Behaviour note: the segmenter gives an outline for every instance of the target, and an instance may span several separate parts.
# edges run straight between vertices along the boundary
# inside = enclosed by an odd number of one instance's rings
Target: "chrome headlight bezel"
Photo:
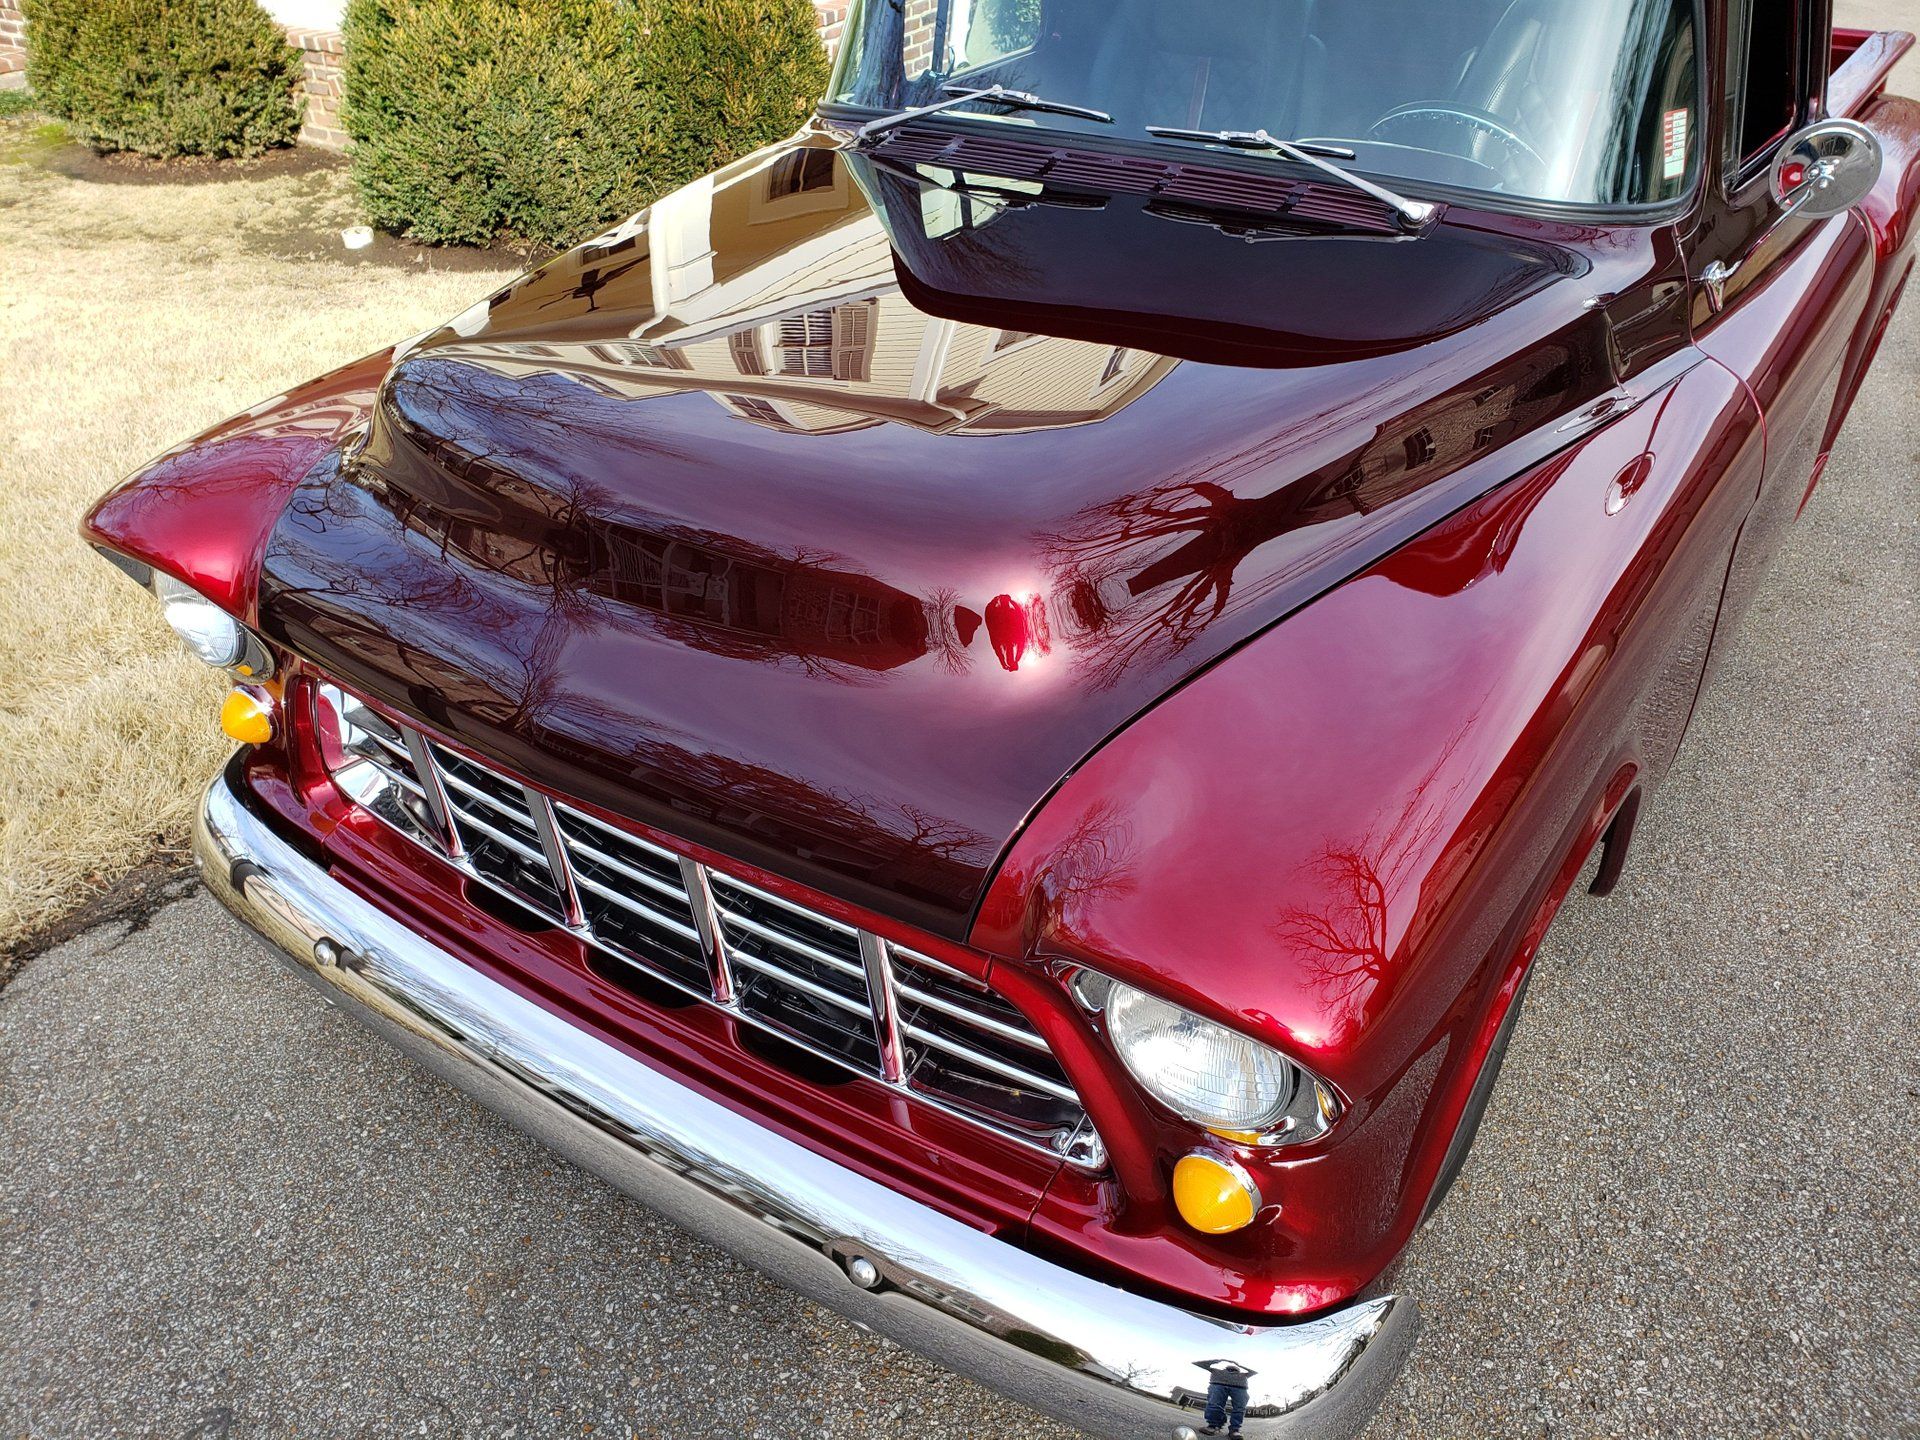
[[[1084,968],[1076,968],[1068,977],[1069,988],[1079,1005],[1095,1020],[1106,1041],[1129,1074],[1154,1101],[1190,1123],[1237,1143],[1270,1147],[1300,1145],[1324,1136],[1345,1108],[1335,1089],[1327,1082],[1277,1048],[1137,987]],[[1166,1022],[1171,1021],[1192,1038],[1229,1055],[1238,1050],[1249,1073],[1260,1073],[1271,1079],[1269,1099],[1234,1109],[1208,1103],[1191,1089],[1184,1090],[1149,1063],[1142,1040],[1142,1020],[1163,1025],[1156,1037],[1163,1055],[1169,1042]]]

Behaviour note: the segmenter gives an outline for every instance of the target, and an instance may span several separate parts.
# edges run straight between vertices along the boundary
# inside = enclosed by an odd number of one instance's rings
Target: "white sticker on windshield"
[[[1687,108],[1667,111],[1664,116],[1662,131],[1662,179],[1669,180],[1679,178],[1684,174],[1686,166],[1690,112]]]

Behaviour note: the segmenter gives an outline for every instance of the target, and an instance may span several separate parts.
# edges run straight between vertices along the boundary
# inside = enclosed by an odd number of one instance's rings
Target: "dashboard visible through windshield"
[[[1693,0],[860,0],[837,70],[832,101],[878,115],[952,99],[955,93],[994,85],[1111,116],[1111,121],[968,100],[942,114],[1152,143],[1151,128],[1258,132],[1338,153],[1350,170],[1526,199],[1589,206],[1653,205],[1685,193],[1700,146]]]

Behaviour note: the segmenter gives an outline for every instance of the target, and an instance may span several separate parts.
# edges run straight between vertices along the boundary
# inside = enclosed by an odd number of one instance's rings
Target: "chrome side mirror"
[[[1870,129],[1850,119],[1829,119],[1816,122],[1791,135],[1776,153],[1769,172],[1772,197],[1787,213],[1812,219],[1826,219],[1849,210],[1865,199],[1879,178],[1884,157],[1880,143]]]

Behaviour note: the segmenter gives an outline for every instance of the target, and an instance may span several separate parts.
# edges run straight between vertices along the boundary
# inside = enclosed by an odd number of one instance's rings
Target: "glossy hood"
[[[364,440],[308,474],[268,542],[259,594],[266,632],[353,684],[550,786],[937,933],[962,938],[988,876],[1029,813],[1102,740],[1220,655],[1575,435],[1607,391],[1657,347],[1676,296],[1657,239],[1452,215],[1419,237],[1271,226],[1124,195],[850,156],[816,133],[668,196],[635,220],[538,270],[412,348],[389,374]]]

